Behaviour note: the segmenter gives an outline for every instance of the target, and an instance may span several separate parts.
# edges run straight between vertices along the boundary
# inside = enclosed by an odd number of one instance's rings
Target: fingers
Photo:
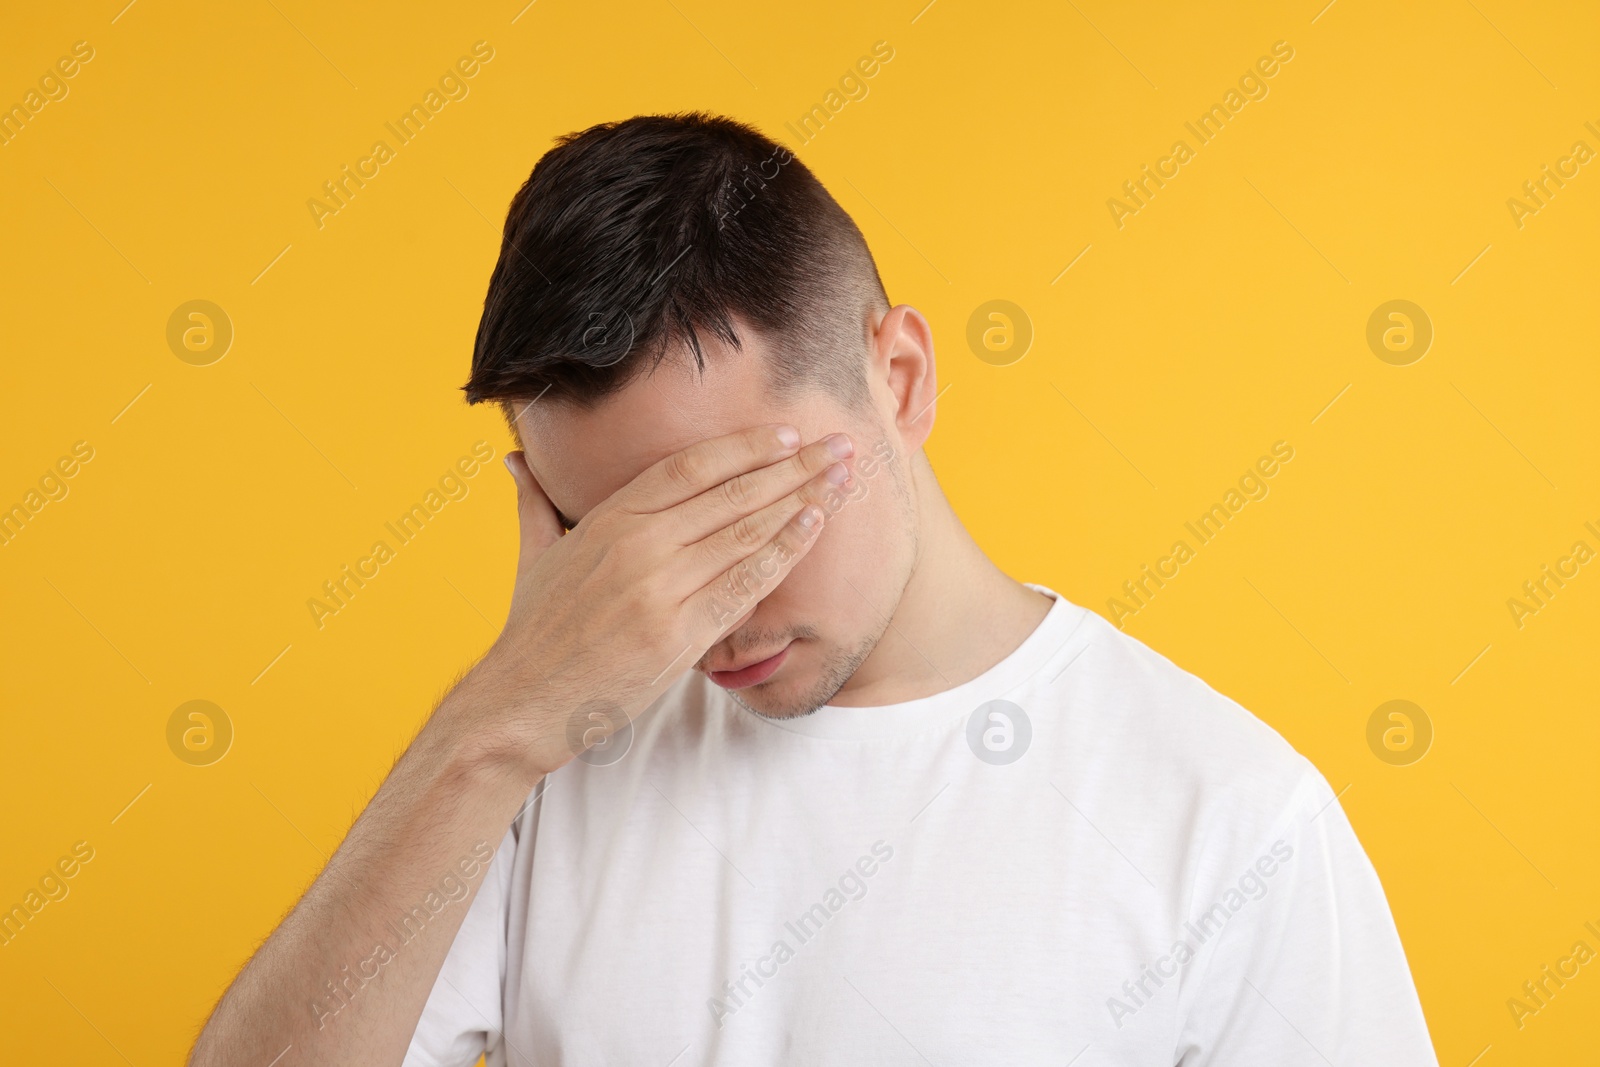
[[[852,474],[843,462],[832,462],[799,487],[752,513],[740,516],[686,549],[689,554],[683,569],[684,579],[693,588],[705,583],[761,549],[781,533],[785,525],[797,517],[808,504],[821,506],[825,514],[832,510],[825,505],[829,498],[852,486]]]
[[[670,511],[672,536],[681,544],[687,545],[706,538],[780,500],[823,472],[840,467],[829,480],[834,485],[843,485],[849,476],[841,462],[853,454],[855,448],[846,434],[836,433],[811,444],[789,458],[734,477],[682,503]],[[768,539],[776,528],[762,531],[758,539],[745,545],[743,556]],[[798,511],[798,502],[783,519]]]
[[[757,550],[740,560],[685,602],[685,609],[702,647],[708,648],[723,636],[727,630],[777,587],[814,544],[825,522],[825,510],[814,504],[806,504],[801,511],[782,525],[775,536]]]
[[[526,461],[525,453],[511,450],[505,457],[505,464],[516,482],[520,540],[518,574],[524,572],[536,557],[562,536],[563,531],[554,507],[543,492]]]
[[[721,483],[753,469],[771,464],[793,454],[799,447],[799,432],[790,426],[766,425],[698,442],[653,464],[615,494],[612,500],[627,510],[641,514],[665,511]]]

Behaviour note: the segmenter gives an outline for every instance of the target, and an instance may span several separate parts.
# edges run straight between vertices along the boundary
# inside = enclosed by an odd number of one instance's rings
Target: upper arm
[[[1222,925],[1210,934],[1182,1022],[1175,1057],[1185,1067],[1223,1067],[1266,1063],[1315,1067],[1344,1063],[1412,1065],[1437,1063],[1401,943],[1378,876],[1335,797],[1320,774],[1307,764],[1307,772],[1272,831],[1225,881],[1214,880],[1194,905],[1197,917],[1209,911]]]

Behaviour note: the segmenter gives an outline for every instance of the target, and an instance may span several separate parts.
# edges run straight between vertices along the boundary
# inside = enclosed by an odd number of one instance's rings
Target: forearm
[[[237,977],[214,1010],[191,1055],[190,1064],[270,1063],[287,1049],[275,1067],[298,1063],[399,1064],[455,935],[487,872],[488,862],[478,862],[474,878],[464,878],[459,865],[497,847],[538,776],[485,746],[470,724],[482,720],[472,705],[493,699],[469,676],[442,704],[394,768],[314,884]],[[468,895],[432,913],[423,904],[448,874],[468,886]],[[420,905],[426,921],[403,922]]]
[[[825,513],[810,501],[849,481],[842,460],[854,452],[847,436],[835,433],[801,448],[797,429],[769,424],[702,441],[655,463],[594,508],[567,535],[522,455],[508,465],[517,481],[521,543],[511,607],[499,642],[439,707],[374,797],[322,874],[225,992],[191,1054],[191,1064],[396,1064],[403,1056],[482,875],[466,898],[423,922],[417,935],[396,946],[393,928],[481,842],[495,846],[539,779],[576,756],[568,718],[587,704],[618,713],[602,715],[610,729],[643,710],[695,659],[741,620],[729,618],[721,589],[757,570],[762,580],[738,604],[752,610],[814,544]],[[581,735],[591,745],[596,722]]]

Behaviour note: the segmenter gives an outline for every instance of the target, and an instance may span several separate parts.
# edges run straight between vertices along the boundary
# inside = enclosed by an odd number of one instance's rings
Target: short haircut
[[[699,334],[706,332],[741,350],[733,314],[774,342],[766,379],[780,399],[804,388],[821,388],[852,407],[866,402],[866,356],[872,310],[889,310],[886,293],[862,233],[814,175],[787,149],[747,125],[728,118],[698,113],[634,117],[563,136],[538,162],[511,204],[475,342],[470,379],[464,387],[469,403],[498,400],[515,429],[512,408],[545,396],[590,408],[685,344],[701,373],[706,367]]]

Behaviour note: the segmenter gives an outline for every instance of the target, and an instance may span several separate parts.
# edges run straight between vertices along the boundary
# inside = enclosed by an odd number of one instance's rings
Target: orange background
[[[789,144],[863,226],[894,301],[915,304],[934,324],[945,385],[929,455],[958,511],[1002,567],[1100,611],[1278,440],[1295,456],[1125,627],[1280,729],[1332,782],[1384,880],[1443,1064],[1540,1065],[1593,1055],[1600,991],[1592,963],[1519,1028],[1506,1002],[1600,923],[1594,771],[1600,569],[1590,562],[1519,628],[1506,603],[1581,540],[1600,550],[1600,475],[1594,438],[1598,166],[1590,161],[1522,225],[1506,203],[1600,125],[1593,7],[1500,1],[1201,5],[836,3],[761,7],[701,0],[338,8],[292,0],[226,6],[113,0],[18,8],[0,38],[0,105],[20,101],[78,40],[94,54],[0,151],[5,228],[0,508],[19,503],[79,440],[94,454],[0,551],[4,680],[2,905],[18,901],[80,840],[95,853],[0,955],[5,1061],[177,1063],[226,981],[315,875],[441,691],[492,640],[507,605],[516,531],[499,415],[461,402],[462,384],[505,206],[554,135],[630,114],[704,108],[747,119]],[[496,458],[320,630],[305,605],[481,439]],[[320,229],[307,205],[480,40],[494,57]],[[1422,760],[1395,767],[1367,746],[1368,718],[1393,698],[1418,704],[1435,735]],[[1420,306],[1435,334],[1422,359],[1396,367],[1367,346],[1368,317],[1395,298]],[[168,318],[191,299],[220,306],[235,334],[222,358],[197,367],[168,347]],[[219,706],[234,734],[222,759],[197,767],[167,742],[173,710],[194,699]],[[1185,130],[1281,40],[1294,53],[1208,145]],[[968,346],[968,320],[991,299],[1017,304],[1034,334],[1021,359]],[[807,144],[788,130],[881,40],[894,54]],[[1182,137],[1196,154],[1119,229],[1106,202]]]

